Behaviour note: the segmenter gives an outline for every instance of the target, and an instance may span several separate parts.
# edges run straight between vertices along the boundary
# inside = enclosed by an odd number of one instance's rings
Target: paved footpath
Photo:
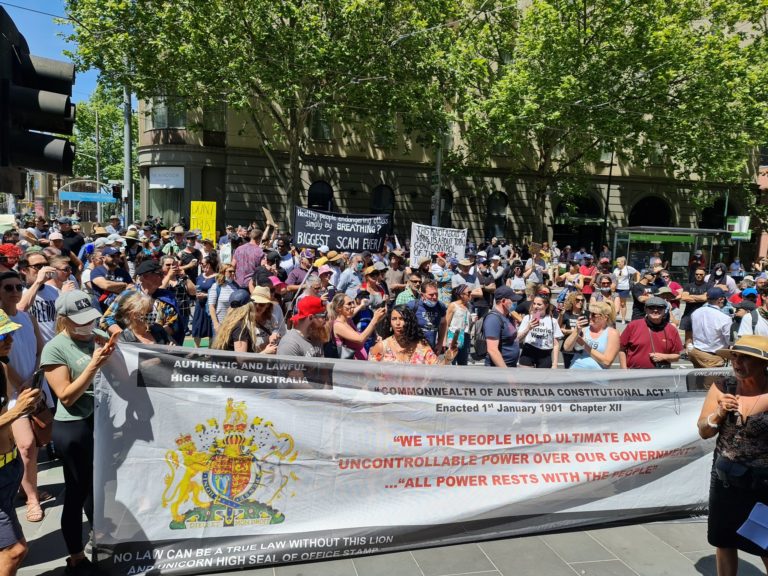
[[[673,522],[655,523],[483,542],[340,560],[228,572],[250,576],[437,576],[460,575],[491,576],[673,576],[716,575],[713,549],[706,543],[706,522],[701,519]],[[24,505],[17,508],[31,550],[18,574],[24,576],[63,576],[66,553],[59,529],[63,491],[63,475],[59,463],[41,462],[40,487],[54,494],[57,499],[44,505],[46,516],[43,522],[34,524],[24,521]],[[757,576],[763,574],[762,563],[758,557],[742,555],[739,576]]]

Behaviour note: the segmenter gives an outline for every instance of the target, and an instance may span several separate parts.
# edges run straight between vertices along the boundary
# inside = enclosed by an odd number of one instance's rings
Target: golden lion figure
[[[168,507],[169,503],[172,516],[175,522],[184,522],[184,515],[179,513],[179,507],[191,498],[195,505],[207,509],[211,504],[200,499],[200,494],[203,490],[202,486],[194,480],[195,476],[210,469],[211,454],[198,451],[193,441],[188,436],[177,439],[177,443],[183,459],[184,473],[170,495],[168,493],[174,482],[179,466],[178,454],[172,450],[167,451],[165,459],[171,473],[165,476],[165,489],[162,496],[162,507]]]

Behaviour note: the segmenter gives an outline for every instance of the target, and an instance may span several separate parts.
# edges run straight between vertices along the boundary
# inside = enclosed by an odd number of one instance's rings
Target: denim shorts
[[[23,474],[23,465],[18,454],[15,458],[0,468],[0,549],[4,549],[23,539],[23,534],[21,526],[18,520],[14,504],[19,488]]]

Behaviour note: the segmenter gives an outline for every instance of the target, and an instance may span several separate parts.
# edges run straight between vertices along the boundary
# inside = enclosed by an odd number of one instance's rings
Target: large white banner
[[[579,371],[408,366],[235,354],[215,351],[121,345],[97,382],[95,547],[102,566],[112,574],[198,574],[228,569],[335,558],[628,520],[701,513],[705,509],[713,443],[699,440],[695,423],[712,373],[679,370]]]
[[[459,229],[435,227],[420,224],[412,223],[410,243],[410,265],[416,267],[420,258],[429,257],[438,252],[445,252],[447,258],[464,259],[467,239],[467,229]]]

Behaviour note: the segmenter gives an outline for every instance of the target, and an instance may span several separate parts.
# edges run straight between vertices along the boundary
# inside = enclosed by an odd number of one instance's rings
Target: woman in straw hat
[[[708,530],[708,542],[716,548],[717,572],[719,576],[736,575],[738,565],[737,550],[760,556],[768,569],[768,552],[737,533],[757,502],[768,503],[768,452],[765,448],[768,438],[768,337],[749,335],[741,338],[729,348],[719,350],[716,354],[732,361],[733,376],[713,384],[708,392],[697,423],[699,435],[705,439],[717,436],[713,469],[710,484]]]
[[[273,306],[268,287],[257,286],[250,295],[246,289],[240,289],[234,292],[230,300],[230,307],[222,322],[211,347],[215,349],[266,354],[275,354],[277,350],[277,342],[280,336],[274,329],[272,312]]]

